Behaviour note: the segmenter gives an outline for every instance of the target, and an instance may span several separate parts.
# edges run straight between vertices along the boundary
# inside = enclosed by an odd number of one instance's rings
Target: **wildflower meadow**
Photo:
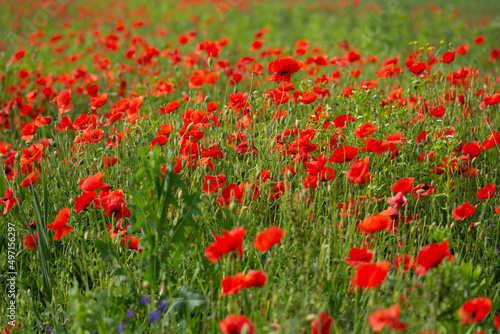
[[[0,329],[5,333],[149,333],[300,334],[357,333],[492,334],[500,332],[500,188],[500,3],[496,1],[268,0],[74,0],[0,0]]]

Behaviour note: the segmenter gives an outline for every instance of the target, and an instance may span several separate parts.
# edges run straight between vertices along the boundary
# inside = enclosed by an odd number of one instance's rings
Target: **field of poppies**
[[[6,333],[313,333],[498,333],[500,329],[500,86],[500,3],[485,0],[428,2],[361,0],[222,0],[138,1],[0,0],[0,272],[0,328]]]

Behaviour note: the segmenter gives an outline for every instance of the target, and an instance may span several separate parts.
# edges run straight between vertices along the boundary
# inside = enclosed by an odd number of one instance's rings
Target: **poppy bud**
[[[310,322],[315,319],[316,319],[316,315],[314,314],[310,314],[306,316],[305,321]]]
[[[295,127],[298,128],[299,128],[300,122],[299,118],[298,120],[297,118],[295,121]]]
[[[16,161],[17,160],[20,159],[20,158],[22,154],[22,152],[20,151],[18,151],[15,156]]]
[[[0,158],[2,159],[6,159],[6,155],[2,154],[0,154]]]
[[[256,179],[260,178],[261,174],[261,172],[260,168],[259,168],[256,173],[255,177]]]
[[[187,126],[186,131],[187,132],[191,131],[194,125],[194,122],[192,122]]]
[[[214,60],[212,56],[211,54],[207,61],[208,66],[211,67],[214,65]]]
[[[74,206],[73,205],[75,201],[74,198],[70,198],[69,201],[70,206]]]
[[[178,193],[177,194],[178,199],[181,199],[183,197],[183,193],[182,189],[179,189]]]
[[[142,284],[143,288],[149,290],[150,288],[150,282],[145,280],[145,281],[142,282]]]
[[[455,226],[455,222],[454,222],[450,225],[450,229],[454,227]]]
[[[249,334],[251,333],[251,329],[248,323],[244,323],[241,329],[241,334]]]
[[[160,297],[161,296],[167,293],[168,288],[168,284],[167,286],[166,282],[162,281],[161,287],[159,293]]]
[[[89,231],[86,231],[84,235],[84,240],[88,240],[89,236]]]
[[[209,174],[210,172],[210,168],[209,164],[205,164],[204,169],[205,174]]]
[[[233,197],[229,206],[230,207],[228,207],[231,212],[234,212],[236,208],[236,204],[233,200],[234,197]]]
[[[207,103],[209,100],[209,96],[206,96],[204,100],[204,103]]]

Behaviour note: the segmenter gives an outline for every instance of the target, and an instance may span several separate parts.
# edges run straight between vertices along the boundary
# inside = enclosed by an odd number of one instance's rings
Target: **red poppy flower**
[[[225,186],[225,180],[226,176],[224,174],[220,174],[216,176],[211,176],[205,175],[205,177],[204,175],[205,181],[202,186],[203,193],[204,192],[208,194],[212,193]]]
[[[39,115],[35,118],[34,123],[36,127],[41,127],[44,125],[49,124],[52,122],[52,118],[50,116],[46,116],[44,117],[40,115]]]
[[[250,319],[249,319],[243,315],[230,315],[218,323],[221,330],[224,334],[255,334],[254,326]]]
[[[351,283],[361,289],[368,289],[376,287],[380,285],[384,281],[390,268],[390,264],[387,260],[374,263],[369,263],[358,266],[351,281]]]
[[[410,66],[408,70],[414,74],[417,75],[421,75],[427,68],[427,64],[424,62],[415,62]]]
[[[487,150],[497,146],[499,143],[500,145],[500,134],[495,130],[493,130],[492,134],[485,139],[481,145],[482,147],[483,145],[483,149]]]
[[[353,133],[359,139],[361,139],[368,135],[372,134],[373,133],[381,127],[374,127],[374,124],[370,122],[365,122],[367,123],[362,124],[359,128],[355,129]]]
[[[32,250],[37,248],[38,240],[38,233],[36,232],[34,232],[34,239],[32,235],[28,235],[23,238],[23,243],[26,249],[28,250]]]
[[[379,155],[389,151],[390,148],[387,142],[370,137],[364,142],[363,143],[363,147],[360,149],[364,152],[371,152],[376,153]]]
[[[131,214],[127,206],[126,207],[126,202],[123,198],[123,190],[117,189],[112,192],[100,198],[100,202],[104,211],[106,211],[105,215],[113,217],[118,219],[122,218],[126,218],[131,216]]]
[[[495,212],[499,215],[500,215],[500,206],[495,208]]]
[[[446,108],[443,106],[439,106],[435,108],[434,108],[430,111],[430,115],[434,117],[439,118],[443,117],[445,114]]]
[[[128,226],[131,224],[127,223],[124,227],[121,226],[122,222],[122,219],[119,219],[115,225],[115,227],[110,226],[112,225],[106,224],[106,225],[109,231],[108,230],[108,234],[110,234],[110,238],[113,239],[117,236],[120,236],[127,233],[128,229]]]
[[[500,313],[494,318],[494,322],[493,322],[495,327],[496,327],[497,330],[500,329]]]
[[[369,234],[372,233],[386,230],[390,225],[392,221],[391,216],[382,214],[375,214],[377,215],[370,216],[365,218],[362,223],[358,225],[359,230],[363,233]]]
[[[237,250],[241,258],[242,257],[243,249],[243,245],[242,243],[246,233],[246,229],[242,227],[237,227],[229,232],[223,230],[222,236],[214,235],[216,240],[208,246],[208,247],[205,251],[205,256],[213,263],[215,263],[226,254]]]
[[[488,184],[477,192],[476,195],[478,198],[482,200],[494,197],[496,192],[496,185],[492,184]]]
[[[474,41],[475,44],[480,45],[484,43],[486,39],[484,36],[480,35],[476,37]]]
[[[8,186],[5,190],[5,196],[2,198],[0,198],[0,204],[4,204],[3,214],[5,215],[12,208],[19,203],[20,199],[20,198],[13,197],[13,193]]]
[[[400,321],[399,322],[400,312],[400,304],[396,304],[391,307],[386,309],[378,309],[370,315],[368,320],[369,324],[373,331],[377,333],[382,331],[386,327],[398,331],[405,331],[409,325]]]
[[[390,190],[397,193],[402,192],[400,193],[405,194],[411,191],[412,191],[414,180],[413,176],[409,178],[403,178],[399,180],[391,186]]]
[[[397,67],[392,63],[390,63],[383,67],[375,71],[375,72],[379,78],[391,78],[397,76],[401,73],[401,67]]]
[[[433,244],[423,247],[419,252],[417,258],[417,263],[419,266],[415,271],[415,273],[422,276],[426,275],[429,270],[438,266],[442,262],[444,258],[452,259],[453,257],[449,250],[449,241],[445,241],[439,244]]]
[[[300,98],[300,103],[307,104],[309,104],[313,102],[317,99],[318,94],[314,92],[307,92],[309,93],[304,93]]]
[[[300,62],[289,57],[277,59],[271,62],[269,66],[270,70],[274,72],[269,79],[271,81],[283,82],[282,81],[290,82],[291,78],[291,74],[296,72],[303,66]]]
[[[169,114],[173,112],[179,108],[180,106],[180,101],[175,100],[167,104],[164,108],[160,108],[159,111],[159,113],[164,114]]]
[[[410,254],[406,254],[404,255],[395,257],[392,262],[394,266],[395,266],[397,270],[402,269],[405,271],[408,271],[416,266],[417,264],[414,259]]]
[[[351,248],[349,251],[349,258],[343,260],[350,266],[354,266],[355,267],[368,263],[372,260],[373,256],[373,252],[370,249],[366,248]]]
[[[51,224],[46,227],[56,232],[53,238],[56,241],[60,240],[63,237],[71,233],[71,232],[75,229],[66,225],[68,220],[71,213],[70,209],[66,208],[62,208],[59,212],[55,219]]]
[[[223,292],[218,295],[221,296],[235,294],[239,291],[244,288],[261,287],[265,285],[267,279],[267,275],[263,271],[259,270],[255,271],[251,269],[247,274],[239,273],[233,276],[228,276],[224,278],[221,282]]]
[[[312,330],[311,334],[330,334],[330,330],[333,322],[333,318],[329,316],[326,312],[321,312],[319,321],[316,319],[312,320],[311,324]]]
[[[355,158],[359,151],[359,149],[355,147],[346,145],[342,145],[337,148],[329,158],[328,160],[329,162],[340,163],[350,162],[351,161]]]
[[[75,206],[74,208],[76,213],[80,212],[90,205],[97,195],[97,192],[92,190],[93,191],[88,191],[83,193],[81,196],[74,198],[75,202]]]
[[[33,139],[37,128],[35,124],[33,123],[25,123],[22,127],[22,131],[21,129],[23,136],[22,135],[21,139],[24,140],[28,141]]]
[[[113,166],[117,163],[118,159],[112,156],[108,157],[103,156],[103,163],[105,167],[112,166]]]
[[[286,231],[276,226],[272,226],[257,234],[255,241],[252,245],[258,250],[262,252],[265,252],[272,248],[273,245],[280,243]]]
[[[105,132],[101,129],[93,129],[90,125],[82,134],[82,140],[86,142],[92,143],[96,143],[100,141],[103,137]]]
[[[407,204],[408,200],[401,192],[398,192],[396,195],[387,199],[388,204],[395,209],[399,209],[405,205]]]
[[[369,173],[369,158],[367,155],[364,160],[358,160],[352,163],[348,172],[346,175],[346,178],[350,179],[352,183],[361,185],[369,181],[371,177]]]
[[[459,221],[461,221],[473,215],[478,205],[475,205],[473,208],[472,205],[468,202],[467,202],[462,205],[453,209],[452,214],[455,219]]]
[[[71,98],[71,91],[67,89],[63,89],[52,101],[53,104],[57,105],[58,109],[58,112],[59,116],[70,111],[74,109],[74,105],[70,102]]]
[[[39,171],[37,169],[36,171],[29,174],[20,184],[20,186],[25,187],[29,187],[34,184],[37,182],[35,181],[41,180]]]
[[[103,94],[98,96],[92,96],[91,98],[91,102],[87,105],[91,106],[93,112],[94,112],[99,108],[106,104],[108,100],[108,96],[107,94]]]
[[[442,55],[442,59],[440,61],[444,63],[452,63],[455,58],[455,51],[449,51],[447,52],[446,52]]]
[[[461,320],[461,324],[468,324],[477,323],[483,320],[487,315],[490,311],[492,306],[492,302],[489,298],[485,297],[478,297],[470,300],[462,305],[458,312],[458,316]]]
[[[134,238],[130,235],[127,235],[121,239],[122,244],[128,248],[128,249],[139,250],[138,248],[140,240],[140,238]]]

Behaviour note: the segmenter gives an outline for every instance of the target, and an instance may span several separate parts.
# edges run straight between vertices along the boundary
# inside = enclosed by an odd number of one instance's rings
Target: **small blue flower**
[[[140,299],[140,301],[143,305],[147,305],[151,304],[151,302],[149,294],[146,294],[145,296]]]
[[[125,331],[126,329],[126,323],[120,323],[119,325],[119,329],[118,333],[121,333]]]
[[[159,311],[164,312],[167,307],[169,303],[169,300],[167,299],[163,300],[160,300],[160,306],[158,308]]]
[[[134,317],[134,314],[132,309],[131,308],[127,308],[126,313],[127,311],[126,318],[129,319],[130,319]]]
[[[153,323],[159,320],[162,314],[158,310],[150,314],[147,321],[151,323]]]
[[[46,331],[49,333],[52,333],[53,331],[54,330],[50,327],[47,327]]]

